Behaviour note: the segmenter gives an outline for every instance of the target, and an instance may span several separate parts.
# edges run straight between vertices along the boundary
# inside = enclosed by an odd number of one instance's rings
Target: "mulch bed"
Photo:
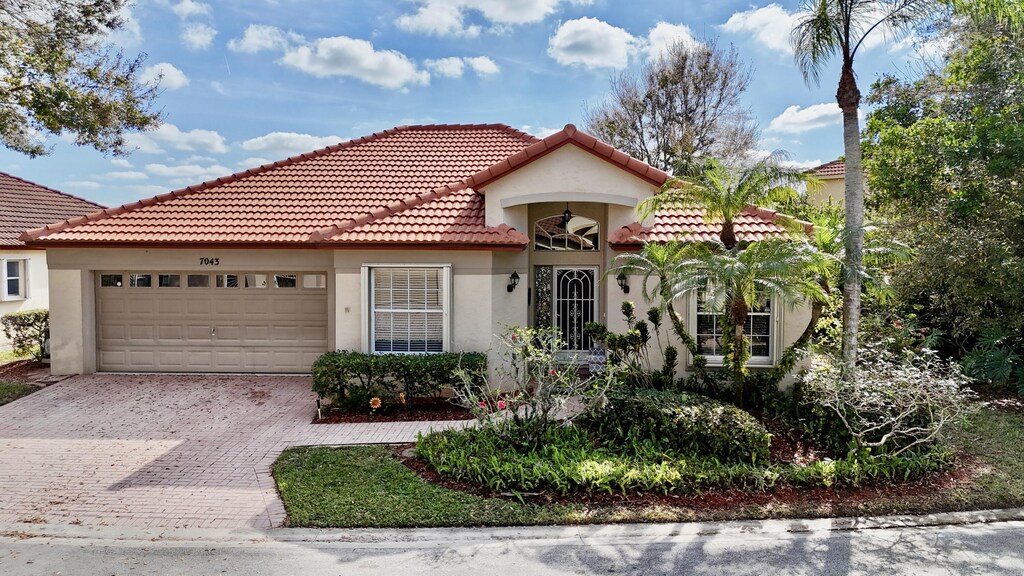
[[[543,492],[535,494],[520,494],[500,493],[481,486],[444,477],[413,455],[414,444],[395,445],[392,452],[395,458],[426,481],[447,489],[460,491],[488,498],[513,498],[528,503],[547,505],[556,504],[575,504],[590,508],[614,506],[668,507],[721,512],[736,511],[752,506],[800,504],[816,504],[826,510],[836,509],[855,510],[859,503],[896,498],[907,498],[949,489],[968,481],[974,474],[975,466],[966,455],[957,455],[957,464],[953,470],[909,483],[880,484],[858,488],[819,488],[809,489],[787,486],[778,487],[764,492],[749,492],[733,489],[686,495],[639,492],[626,494],[601,492],[571,493],[563,496],[553,492]]]
[[[18,360],[0,366],[0,380],[11,382],[28,384],[33,382],[42,375],[48,374],[49,367],[41,362],[36,360],[28,359]]]
[[[1000,389],[987,386],[975,386],[975,391],[978,395],[979,400],[996,410],[1020,414],[1024,414],[1024,399],[1017,395],[1004,389]]]
[[[323,419],[317,419],[315,415],[312,421],[315,424],[355,423],[422,421],[468,420],[473,418],[472,414],[464,408],[456,405],[445,399],[423,398],[414,398],[409,401],[406,409],[396,408],[377,413],[361,412],[357,413],[333,411],[325,414]]]

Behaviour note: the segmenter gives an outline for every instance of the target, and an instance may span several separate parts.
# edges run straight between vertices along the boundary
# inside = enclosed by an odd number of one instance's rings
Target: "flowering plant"
[[[487,374],[472,374],[461,369],[455,372],[460,383],[454,387],[455,400],[470,410],[482,425],[493,427],[507,441],[528,446],[536,445],[548,430],[560,423],[569,423],[578,415],[604,403],[605,392],[617,379],[617,371],[611,366],[599,374],[581,375],[581,365],[574,355],[565,353],[559,330],[507,326],[502,334],[497,335],[499,361],[490,380],[500,385],[493,388],[479,383],[488,381]]]
[[[374,397],[369,400],[369,405],[371,409],[371,412],[375,412],[376,410],[381,408],[382,402],[379,397]]]

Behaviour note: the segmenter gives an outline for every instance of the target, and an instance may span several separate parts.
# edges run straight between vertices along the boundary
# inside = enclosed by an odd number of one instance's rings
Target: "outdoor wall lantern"
[[[616,277],[617,283],[620,288],[624,294],[628,294],[630,290],[628,283],[628,279],[624,272],[620,272]]]
[[[509,278],[509,283],[507,286],[507,291],[510,293],[514,291],[519,282],[520,277],[516,271],[513,271]]]
[[[568,230],[568,225],[572,218],[573,214],[570,209],[568,203],[562,217],[561,228]]]

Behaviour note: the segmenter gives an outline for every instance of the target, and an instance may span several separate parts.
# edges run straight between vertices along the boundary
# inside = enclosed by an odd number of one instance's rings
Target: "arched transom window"
[[[539,219],[535,224],[535,250],[550,251],[595,251],[600,249],[599,228],[598,222],[585,216],[573,215],[567,223],[562,214]]]

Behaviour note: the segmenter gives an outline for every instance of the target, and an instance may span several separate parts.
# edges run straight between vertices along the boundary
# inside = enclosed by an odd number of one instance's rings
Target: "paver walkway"
[[[280,525],[286,516],[269,469],[281,451],[290,446],[406,442],[414,440],[418,432],[461,425],[465,422],[398,422],[394,423],[317,425],[310,424],[315,402],[308,377],[282,376],[101,375],[76,376],[0,408],[0,522],[33,522],[144,527],[271,527]]]

